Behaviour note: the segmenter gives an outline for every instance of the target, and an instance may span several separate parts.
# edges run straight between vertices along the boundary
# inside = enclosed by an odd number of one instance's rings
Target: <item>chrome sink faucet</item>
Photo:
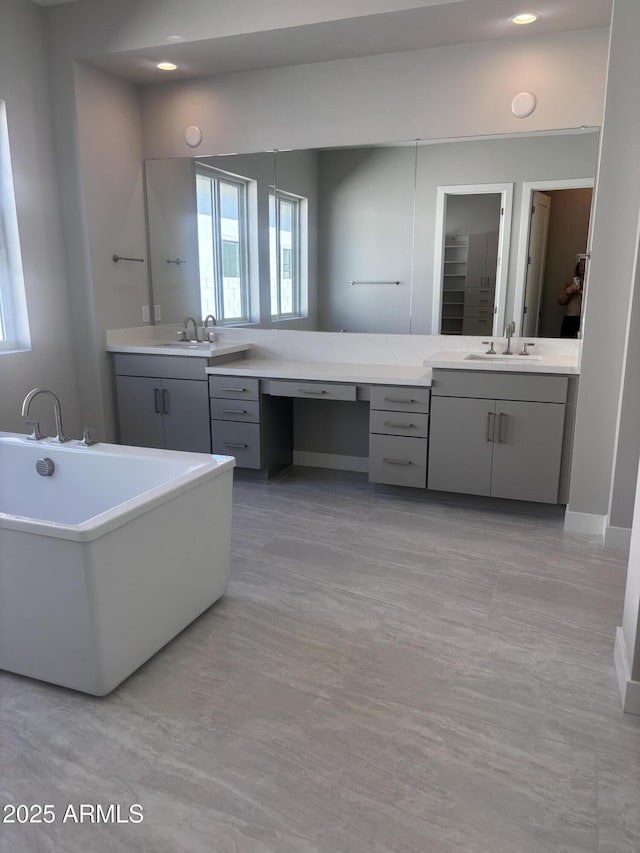
[[[22,416],[26,418],[28,416],[31,403],[37,395],[44,394],[52,398],[54,407],[56,430],[56,437],[52,440],[58,443],[63,443],[70,440],[63,435],[63,430],[60,401],[57,395],[47,389],[41,388],[33,388],[26,396],[23,402],[22,409]],[[46,437],[39,432],[39,425],[37,421],[28,421],[28,423],[34,427],[33,433],[27,437],[31,440],[39,440]]]
[[[214,328],[217,324],[216,317],[212,314],[208,314],[205,318],[203,322],[203,339],[206,337],[209,342],[215,342],[215,333]],[[209,328],[209,320],[213,321],[212,322],[212,326],[213,327]]]
[[[504,355],[512,355],[511,344],[511,340],[515,333],[515,322],[511,321],[505,328],[505,336],[507,340],[506,347],[503,352]]]
[[[185,342],[192,340],[199,342],[200,340],[198,336],[198,327],[195,319],[191,316],[187,316],[184,321],[182,330],[181,335],[181,340]],[[193,326],[194,332],[194,338],[192,339],[188,338],[187,333],[190,322]]]

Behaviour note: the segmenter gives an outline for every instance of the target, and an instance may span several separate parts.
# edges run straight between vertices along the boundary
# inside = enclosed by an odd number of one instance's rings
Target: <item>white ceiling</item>
[[[317,62],[504,38],[522,38],[533,35],[609,26],[613,0],[467,0],[453,2],[446,0],[440,4],[300,26],[188,42],[170,43],[140,50],[86,57],[91,62],[129,80],[142,83],[165,82],[169,79],[219,74]],[[509,20],[510,16],[523,11],[536,11],[540,16],[537,22],[528,26],[514,26]],[[179,70],[170,73],[158,71],[156,64],[162,60],[174,62]],[[76,0],[35,0],[43,6]]]

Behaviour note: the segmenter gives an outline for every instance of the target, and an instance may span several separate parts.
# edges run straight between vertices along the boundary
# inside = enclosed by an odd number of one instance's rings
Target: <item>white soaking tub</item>
[[[20,435],[0,432],[0,668],[96,695],[108,693],[226,592],[229,581],[233,458],[103,444],[84,447],[73,441],[60,445],[47,440],[33,442]],[[46,456],[56,465],[52,476],[40,476],[35,463]]]

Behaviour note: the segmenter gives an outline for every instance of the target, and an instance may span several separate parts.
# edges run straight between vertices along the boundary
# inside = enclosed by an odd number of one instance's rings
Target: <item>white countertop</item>
[[[515,356],[517,360],[501,361],[501,357],[498,353],[493,360],[467,360],[470,351],[442,351],[434,354],[423,362],[425,367],[436,368],[459,369],[480,371],[553,374],[576,375],[580,372],[576,356],[549,354],[540,356],[538,360],[533,360],[533,357]]]
[[[107,351],[121,353],[163,355],[186,357],[213,358],[224,355],[251,351],[252,344],[226,344],[215,342],[208,344],[202,344],[192,347],[185,344],[161,342],[156,343],[147,342],[139,345],[128,344],[116,345],[107,345]]]
[[[368,384],[420,386],[431,386],[431,370],[419,365],[402,365],[323,362],[290,361],[271,359],[247,358],[242,360],[206,367],[206,373],[216,375],[239,375],[260,378],[303,380],[311,380]]]

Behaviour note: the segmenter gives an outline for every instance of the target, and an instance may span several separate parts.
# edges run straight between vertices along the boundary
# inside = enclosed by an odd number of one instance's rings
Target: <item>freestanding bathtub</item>
[[[229,581],[233,458],[103,444],[84,447],[74,441],[59,445],[47,440],[33,442],[20,435],[0,432],[0,668],[96,695],[108,693],[226,592]],[[52,476],[40,476],[35,463],[46,456],[56,465]]]

